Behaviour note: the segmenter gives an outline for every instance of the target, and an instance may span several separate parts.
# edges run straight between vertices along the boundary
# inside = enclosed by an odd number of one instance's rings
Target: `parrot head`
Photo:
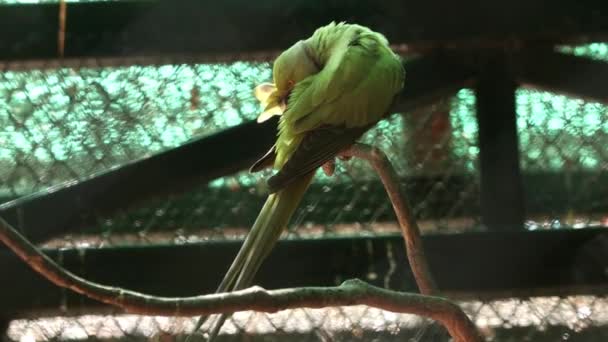
[[[275,61],[273,67],[273,79],[274,83],[265,83],[258,85],[255,89],[255,96],[261,103],[264,109],[256,121],[260,122],[265,121],[274,115],[280,115],[284,112],[288,98],[295,85],[307,77],[314,74],[318,73],[322,68],[313,58],[306,45],[305,41],[301,40],[293,45],[288,49],[281,53]]]
[[[314,60],[306,45],[305,41],[301,40],[293,45],[285,51],[275,60],[273,68],[273,79],[278,91],[285,96],[293,89],[294,85],[309,76],[317,73],[321,70],[321,66]]]

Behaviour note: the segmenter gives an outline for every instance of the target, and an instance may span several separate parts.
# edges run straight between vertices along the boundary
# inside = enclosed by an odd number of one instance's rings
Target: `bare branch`
[[[379,149],[368,145],[360,144],[355,144],[348,149],[340,153],[339,156],[345,158],[356,157],[368,161],[379,175],[395,211],[401,228],[405,243],[408,259],[414,275],[417,284],[422,294],[432,295],[438,293],[437,287],[428,266],[421,240],[419,228],[408,204],[406,196],[401,190],[397,176],[391,163],[384,153]],[[208,341],[214,340],[218,334],[225,320],[225,316],[221,316],[213,327],[210,333]],[[326,175],[331,176],[335,170],[335,161],[333,158],[322,166],[322,168]],[[196,332],[208,317],[201,317],[196,325],[194,331]],[[185,341],[188,342],[191,336]]]
[[[138,314],[172,316],[189,316],[252,310],[264,312],[275,312],[281,310],[295,308],[319,308],[331,306],[366,305],[396,312],[420,315],[440,321],[457,341],[475,342],[481,341],[474,326],[459,306],[444,298],[391,291],[373,286],[359,280],[350,280],[337,287],[312,287],[266,291],[259,286],[235,292],[180,298],[157,297],[123,289],[90,282],[64,269],[40,251],[4,220],[0,217],[0,240],[5,244],[33,269],[53,283],[102,302],[120,307],[129,312]]]
[[[395,312],[414,314],[427,317],[440,321],[457,342],[476,342],[482,340],[476,328],[466,315],[455,303],[443,298],[430,296],[438,292],[425,257],[419,230],[405,196],[402,192],[395,172],[389,160],[381,150],[367,145],[357,144],[340,154],[344,157],[356,157],[368,161],[379,175],[386,190],[397,216],[404,238],[409,262],[422,295],[396,292],[376,287],[359,280],[350,280],[337,287],[310,287],[267,291],[259,287],[254,287],[240,291],[181,298],[156,297],[131,291],[90,282],[73,274],[60,266],[41,252],[24,237],[0,217],[0,239],[32,268],[55,284],[108,304],[118,306],[131,313],[154,315],[181,316],[204,315],[249,310],[272,312],[294,308],[318,308],[332,306],[365,305]]]
[[[405,242],[408,259],[417,284],[422,294],[433,295],[438,293],[437,287],[428,265],[420,235],[420,231],[407,200],[407,198],[400,187],[398,178],[387,156],[378,148],[359,143],[354,145],[349,149],[341,153],[342,156],[359,158],[368,161],[372,166],[381,179],[395,211]]]

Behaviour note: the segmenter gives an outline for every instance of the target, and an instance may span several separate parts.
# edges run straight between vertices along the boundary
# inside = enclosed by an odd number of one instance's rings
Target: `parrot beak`
[[[277,89],[275,85],[272,83],[262,83],[255,87],[254,92],[255,97],[263,104],[266,105],[271,94]]]
[[[276,115],[281,115],[285,111],[287,100],[289,93],[285,95],[279,93],[279,92],[275,85],[271,83],[264,83],[257,86],[254,91],[254,95],[260,102],[264,110],[257,118],[257,122],[261,123]]]

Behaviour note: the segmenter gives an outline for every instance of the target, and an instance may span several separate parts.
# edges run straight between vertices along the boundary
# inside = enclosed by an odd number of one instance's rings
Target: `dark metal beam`
[[[584,99],[608,104],[608,62],[601,61],[545,50],[532,50],[521,52],[517,57],[517,80],[525,85]]]
[[[410,49],[442,47],[507,45],[522,41],[548,43],[606,38],[608,34],[608,2],[586,0],[576,1],[519,0],[483,3],[471,1],[452,2],[439,0],[419,1],[388,0],[384,1],[364,0],[358,1],[342,0],[326,1],[294,0],[290,1],[278,0],[252,1],[240,0],[132,1],[68,3],[67,8],[65,54],[67,58],[191,54],[224,54],[249,53],[253,51],[284,49],[295,41],[308,36],[318,27],[335,20],[346,20],[367,25],[385,34],[393,43],[407,43]],[[46,59],[58,57],[57,41],[59,5],[55,4],[0,6],[0,60]]]
[[[524,221],[524,194],[520,168],[516,118],[515,97],[516,85],[505,55],[498,53],[491,53],[483,62],[480,75],[476,87],[476,99],[478,129],[481,199],[481,211],[482,223],[492,230],[512,229],[514,227],[523,227]]]
[[[463,297],[477,297],[492,298],[514,296],[608,293],[608,275],[605,271],[608,266],[608,229],[583,229],[550,231],[482,233],[424,236],[423,241],[433,274],[442,292]],[[121,247],[79,250],[73,249],[45,251],[55,260],[59,259],[66,268],[90,280],[152,294],[168,296],[185,296],[213,292],[242,242],[224,241],[189,245]],[[385,287],[385,274],[395,271],[388,279],[389,288],[415,292],[415,285],[405,257],[402,237],[380,237],[345,239],[285,240],[280,242],[260,270],[257,283],[267,288],[333,285],[349,278],[358,277]],[[0,294],[0,315],[10,317],[49,310],[56,311],[63,307],[90,313],[103,306],[66,290],[59,289],[35,273],[8,251],[1,251],[0,256],[0,268],[4,274],[11,275],[3,282]],[[391,269],[391,262],[396,262],[396,269]]]
[[[172,150],[126,164],[116,169],[98,174],[79,182],[56,187],[51,191],[42,191],[0,205],[0,215],[24,233],[34,242],[39,242],[61,233],[89,225],[94,225],[98,216],[117,210],[128,210],[135,207],[143,201],[184,191],[191,187],[221,176],[234,173],[249,166],[273,144],[276,128],[276,119],[260,125],[253,122],[229,129],[221,133],[191,142]]]
[[[188,234],[223,227],[247,228],[251,225],[267,197],[254,186],[235,189],[229,187],[209,188],[201,186],[176,196],[161,197],[143,203],[139,200],[131,205],[134,210],[119,211],[95,218],[96,208],[74,209],[78,215],[65,227],[55,226],[54,222],[62,214],[38,211],[23,220],[27,225],[27,234],[37,240],[44,234],[56,233],[95,234],[107,233],[110,229],[112,234],[131,233],[143,230],[171,234],[177,229],[182,229]],[[556,220],[550,224],[568,225],[568,218],[590,218],[590,224],[595,224],[608,210],[608,188],[596,184],[608,184],[608,173],[588,172],[559,173],[555,172],[523,173],[527,219],[543,225],[549,220]],[[339,211],[339,224],[349,224],[357,222],[392,222],[396,220],[383,187],[378,179],[330,184],[331,191],[328,197],[326,184],[318,183],[311,185],[306,195],[306,203],[316,203],[314,211],[306,213],[306,220],[321,226],[332,226]],[[479,182],[476,175],[459,173],[455,174],[418,175],[400,179],[419,219],[427,221],[469,218],[475,221],[480,217]],[[64,198],[63,206],[77,202]],[[120,205],[120,198],[107,205]],[[228,211],[239,203],[237,212]],[[105,220],[112,222],[112,226],[103,226]],[[33,226],[39,221],[43,229]],[[51,198],[48,203],[56,208]],[[25,206],[29,211],[37,208]],[[51,228],[64,229],[52,232]],[[347,207],[351,210],[340,210]]]
[[[34,242],[39,242],[59,234],[93,223],[98,215],[133,207],[148,199],[184,191],[188,187],[245,169],[270,148],[275,138],[277,121],[271,120],[261,125],[251,122],[184,145],[178,148],[125,165],[117,169],[99,174],[75,184],[56,187],[53,191],[44,191],[0,205],[0,215],[21,230]],[[410,61],[405,64],[408,82],[393,108],[397,111],[406,110],[452,93],[464,86],[474,76],[469,69],[458,62],[458,58],[439,55]]]
[[[11,319],[7,317],[4,317],[0,316],[0,339],[4,339],[8,340],[8,336],[7,334]]]

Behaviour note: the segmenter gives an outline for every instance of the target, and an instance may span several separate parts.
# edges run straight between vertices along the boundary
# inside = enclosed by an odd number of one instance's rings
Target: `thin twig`
[[[433,277],[430,271],[423,247],[419,228],[408,203],[407,198],[400,187],[398,178],[387,156],[378,148],[363,144],[358,143],[339,155],[346,157],[354,157],[368,161],[379,176],[384,186],[392,204],[398,220],[404,238],[408,260],[416,282],[422,294],[433,295],[438,294],[438,290]]]
[[[129,312],[138,314],[172,316],[189,316],[252,310],[264,312],[275,312],[281,310],[296,308],[319,308],[332,306],[365,305],[395,312],[414,314],[431,318],[440,321],[457,341],[470,342],[477,342],[481,341],[473,324],[459,306],[444,298],[391,291],[373,286],[359,280],[350,280],[337,287],[311,287],[268,291],[258,287],[233,292],[181,298],[157,297],[115,287],[107,286],[88,281],[71,273],[44,254],[4,220],[0,217],[0,240],[33,269],[53,283],[102,302],[120,307]]]
[[[59,15],[58,19],[59,23],[58,34],[58,41],[57,45],[58,49],[58,54],[59,58],[64,58],[65,48],[66,22],[67,10],[67,5],[66,0],[59,0]]]

